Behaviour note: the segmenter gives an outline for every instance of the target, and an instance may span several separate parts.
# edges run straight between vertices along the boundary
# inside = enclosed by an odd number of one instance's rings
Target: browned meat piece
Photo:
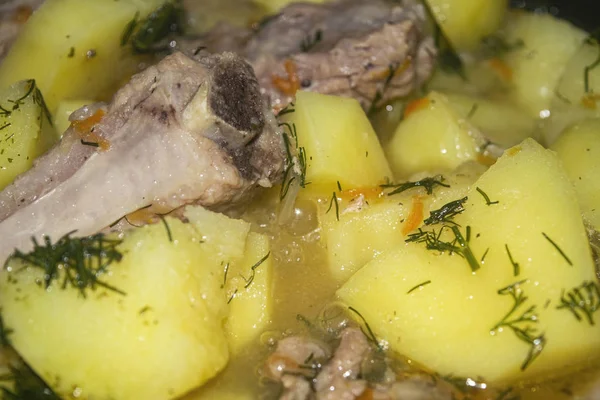
[[[259,79],[260,84],[274,109],[280,109],[292,101],[296,90],[301,89],[357,98],[365,110],[382,105],[391,99],[408,95],[431,75],[436,53],[433,41],[425,32],[425,10],[421,4],[407,0],[403,2],[384,0],[340,0],[321,4],[311,3],[294,3],[282,9],[280,13],[264,21],[255,32],[244,33],[240,29],[221,25],[195,41],[183,40],[179,45],[191,52],[198,48],[206,47],[208,51],[217,52],[229,50],[238,52],[251,62]],[[239,38],[233,44],[229,37]]]
[[[18,35],[22,27],[34,10],[38,8],[42,4],[44,0],[5,0],[0,3],[0,62],[4,57],[10,48]]]
[[[275,352],[268,358],[263,371],[263,375],[281,383],[283,391],[278,400],[353,400],[365,398],[376,400],[452,400],[457,393],[453,386],[444,380],[425,375],[414,374],[402,376],[395,373],[383,355],[370,344],[361,330],[355,327],[348,327],[341,331],[339,344],[330,358],[327,347],[317,340],[302,336],[289,337],[279,341]],[[384,373],[374,382],[368,381],[369,367],[376,359],[372,357],[378,354]]]
[[[82,120],[74,122],[58,145],[36,162],[33,168],[0,193],[0,258],[5,259],[15,247],[25,251],[31,247],[31,237],[49,236],[55,240],[72,230],[82,236],[97,232],[123,216],[149,205],[157,212],[167,212],[190,203],[213,207],[234,203],[248,195],[258,186],[267,187],[280,179],[284,164],[285,152],[275,119],[261,97],[257,81],[249,64],[231,53],[204,57],[196,61],[180,53],[175,53],[154,66],[133,77],[130,83],[117,92],[105,115],[102,107],[84,110]]]
[[[341,334],[341,341],[332,358],[321,370],[315,380],[315,388],[318,400],[353,400],[365,390],[367,385],[366,381],[357,379],[361,370],[361,365],[371,348],[364,334],[357,328],[346,328]]]

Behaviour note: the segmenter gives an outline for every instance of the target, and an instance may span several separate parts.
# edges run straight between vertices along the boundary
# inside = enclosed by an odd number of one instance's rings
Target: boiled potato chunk
[[[121,261],[112,262],[98,279],[125,294],[99,286],[95,290],[87,289],[84,296],[72,285],[62,286],[63,275],[46,290],[38,283],[45,278],[43,270],[13,259],[0,278],[0,303],[5,323],[14,331],[11,336],[12,344],[34,370],[63,398],[69,398],[75,389],[85,399],[174,399],[201,385],[225,367],[229,356],[228,344],[223,328],[227,307],[221,286],[223,279],[223,265],[236,256],[227,250],[244,249],[249,224],[203,210],[189,209],[184,216],[192,222],[186,224],[166,216],[165,221],[128,232],[117,249],[123,256]],[[229,243],[241,237],[241,243]]]
[[[267,325],[271,321],[273,304],[272,279],[272,258],[270,254],[269,238],[265,235],[252,232],[247,237],[245,256],[239,261],[231,263],[227,272],[228,278],[225,283],[228,295],[229,311],[225,326],[225,331],[228,338],[230,349],[234,355],[239,354],[241,350],[255,339],[264,331]]]
[[[477,96],[471,96],[453,93],[444,93],[450,105],[460,117],[467,119],[490,141],[503,147],[511,147],[519,143],[528,137],[534,135],[536,128],[536,120],[528,115],[527,113],[507,101],[498,99],[488,99]]]
[[[54,115],[54,124],[58,133],[62,135],[70,126],[72,122],[68,119],[72,113],[80,108],[94,103],[94,100],[64,100],[60,102]]]
[[[53,114],[61,100],[68,99],[90,98],[108,100],[116,88],[133,73],[137,71],[138,65],[143,59],[133,55],[131,47],[121,45],[121,40],[126,27],[134,18],[137,12],[142,19],[164,2],[164,0],[99,0],[82,2],[78,0],[48,0],[32,15],[4,60],[0,65],[0,88],[22,79],[34,79],[45,96],[49,109]]]
[[[438,24],[454,46],[459,50],[474,50],[480,45],[481,41],[484,37],[493,33],[499,28],[504,19],[508,4],[508,0],[426,0]]]
[[[44,101],[42,94],[33,80],[26,80],[14,84],[0,92],[0,143],[0,190],[12,183],[15,177],[31,168],[34,159],[49,149],[59,138],[54,129],[50,115]]]
[[[598,45],[585,41],[572,57],[566,66],[557,88],[557,91],[562,98],[574,105],[583,106],[595,109],[597,100],[592,95],[600,92],[600,66],[593,67],[599,56],[599,50]],[[591,94],[588,101],[586,103],[586,94]],[[586,84],[586,75],[587,77],[587,87]]]
[[[432,174],[450,171],[467,161],[476,160],[478,154],[476,140],[480,135],[476,129],[467,121],[459,116],[450,105],[448,100],[442,93],[432,92],[426,97],[419,100],[413,111],[405,113],[406,117],[398,126],[392,138],[386,147],[386,153],[395,177],[399,179],[404,179],[417,172],[426,171]]]
[[[557,18],[549,14],[539,14],[520,12],[512,15],[506,31],[506,39],[507,43],[523,42],[523,46],[506,54],[505,61],[513,72],[513,98],[533,117],[547,117],[560,78],[569,60],[577,51],[583,42],[587,34],[566,21]]]
[[[391,177],[391,173],[377,137],[367,117],[358,102],[354,99],[301,91],[296,94],[295,111],[284,116],[285,120],[296,127],[298,144],[306,150],[306,180],[313,186],[336,184],[337,181],[346,189],[376,186]]]
[[[590,324],[584,316],[579,321],[568,309],[558,309],[564,291],[569,292],[587,282],[596,282],[595,270],[573,187],[555,154],[530,139],[507,151],[470,189],[464,212],[453,219],[457,224],[447,228],[441,239],[450,242],[457,237],[451,230],[453,226],[466,241],[479,267],[474,273],[467,260],[456,253],[449,254],[428,250],[423,243],[411,242],[372,261],[357,272],[337,293],[342,301],[360,312],[379,339],[387,342],[392,349],[443,375],[478,377],[489,383],[503,383],[538,378],[571,370],[598,356],[600,351],[600,326]],[[534,305],[531,316],[520,323],[497,326],[500,322],[515,321]],[[497,292],[519,282],[512,290],[523,301],[509,314],[515,302],[508,289]],[[514,333],[513,327],[529,331],[530,341],[523,340]],[[532,350],[539,354],[536,358],[528,359]],[[487,194],[490,205],[476,188]]]
[[[598,177],[600,173],[600,119],[589,119],[581,122],[566,130],[551,147],[556,152],[575,187],[582,213],[584,217],[595,229],[600,231],[600,181]]]
[[[325,246],[330,274],[337,283],[341,284],[348,280],[356,271],[374,258],[388,251],[402,246],[407,235],[422,226],[424,219],[428,218],[431,211],[439,208],[451,200],[464,197],[468,189],[480,174],[482,166],[471,164],[459,169],[455,174],[433,177],[447,186],[436,185],[432,194],[428,194],[424,188],[414,188],[390,196],[374,190],[361,192],[351,191],[341,193],[339,220],[334,212],[320,208],[319,217],[321,229],[321,239]]]

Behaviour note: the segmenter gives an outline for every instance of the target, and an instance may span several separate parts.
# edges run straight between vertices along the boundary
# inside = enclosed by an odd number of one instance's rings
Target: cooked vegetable
[[[575,192],[557,157],[529,139],[508,151],[470,189],[463,204],[464,210],[444,223],[426,226],[409,237],[407,245],[385,254],[360,269],[337,293],[346,304],[359,310],[379,340],[389,343],[391,348],[443,375],[473,377],[488,383],[512,381],[562,372],[583,365],[599,353],[600,338],[596,312],[600,293],[598,289],[585,231],[580,215]],[[472,268],[471,256],[478,269]]]
[[[5,323],[13,332],[10,337],[11,343],[37,373],[62,397],[69,397],[74,391],[87,398],[118,398],[123,399],[156,398],[166,399],[175,398],[202,384],[225,366],[229,354],[222,324],[226,314],[226,300],[221,288],[223,264],[243,253],[249,226],[245,223],[200,209],[188,209],[185,216],[191,222],[186,224],[167,216],[163,222],[137,229],[126,235],[122,241],[114,237],[98,235],[93,239],[64,238],[55,247],[39,243],[32,254],[16,257],[9,262],[0,282],[0,304]]]
[[[586,37],[586,33],[567,22],[559,19],[549,14],[516,13],[511,16],[506,30],[505,39],[509,44],[520,40],[524,45],[504,55],[504,60],[512,71],[514,87],[512,95],[515,101],[533,117],[548,118],[551,103],[560,78],[570,59],[577,51]]]
[[[452,170],[464,162],[476,159],[478,152],[475,140],[479,138],[479,133],[469,122],[459,116],[449,104],[448,99],[440,93],[432,92],[428,96],[409,104],[405,110],[405,118],[398,127],[386,148],[386,153],[395,178],[406,178],[415,173],[425,171],[433,174]]]
[[[224,267],[223,285],[227,293],[227,301],[229,305],[229,311],[225,327],[225,332],[228,339],[229,347],[233,354],[237,354],[254,340],[264,331],[271,320],[273,310],[272,269],[272,260],[269,241],[267,236],[251,232],[247,238],[245,255],[241,260],[237,260]]]
[[[317,93],[300,91],[296,96],[294,111],[284,115],[288,137],[293,141],[291,133],[296,134],[299,147],[304,154],[304,161],[306,166],[305,179],[312,187],[317,186],[335,185],[337,181],[346,189],[370,187],[383,183],[385,179],[391,177],[391,173],[377,137],[367,117],[356,100],[347,98],[323,95]]]
[[[54,124],[57,132],[61,135],[70,127],[71,123],[72,122],[68,119],[73,112],[86,105],[94,104],[94,100],[64,100],[60,102],[54,115]]]
[[[477,128],[478,128],[487,139],[493,143],[505,147],[510,147],[515,145],[527,138],[535,136],[536,130],[536,120],[513,104],[503,99],[490,99],[479,96],[471,96],[453,93],[445,93],[449,105],[460,117],[466,119]]]
[[[0,92],[0,190],[12,182],[16,176],[26,171],[32,166],[34,159],[50,148],[58,139],[52,121],[41,92],[33,80],[26,80],[14,84]]]
[[[595,229],[600,231],[600,182],[598,178],[600,174],[600,119],[589,119],[581,122],[564,131],[551,148],[556,152],[575,188],[583,216]]]
[[[144,60],[132,54],[132,47],[121,45],[122,38],[128,24],[137,16],[143,19],[165,0],[150,0],[146,1],[128,0],[121,1],[105,0],[82,2],[75,0],[48,0],[33,14],[0,66],[0,86],[5,86],[21,79],[35,79],[44,96],[51,112],[55,111],[60,101],[67,99],[91,98],[108,100],[115,89],[138,68],[138,64]]]
[[[473,164],[455,174],[424,179],[416,182],[406,182],[395,185],[387,185],[384,193],[383,188],[361,191],[348,191],[340,193],[341,199],[339,221],[334,213],[322,208],[319,217],[322,228],[322,239],[325,244],[330,272],[336,282],[343,283],[359,269],[375,257],[400,246],[409,234],[421,226],[431,210],[437,209],[451,200],[464,196],[469,187],[479,175],[479,168]]]
[[[503,21],[507,10],[507,0],[426,0],[427,3],[437,22],[445,34],[457,50],[474,50],[480,45],[483,38],[497,30]]]

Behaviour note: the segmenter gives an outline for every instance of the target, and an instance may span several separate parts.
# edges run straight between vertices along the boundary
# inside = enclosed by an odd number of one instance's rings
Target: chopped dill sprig
[[[224,267],[224,275],[223,282],[221,286],[221,288],[224,288],[226,286],[228,274],[229,268],[231,263],[227,262]]]
[[[82,139],[81,138],[80,143],[83,145],[87,146],[94,147],[98,148],[99,147],[99,143],[95,142],[91,142],[85,141]]]
[[[312,48],[322,41],[323,37],[323,32],[320,28],[313,33],[315,34],[309,34],[304,38],[300,44],[300,51],[306,53],[312,50]]]
[[[100,233],[92,236],[80,238],[71,238],[72,232],[59,239],[56,243],[52,243],[48,236],[43,236],[43,243],[39,243],[36,238],[32,238],[33,250],[28,253],[24,253],[17,249],[5,262],[4,266],[5,270],[13,259],[26,263],[21,270],[30,266],[44,270],[44,285],[46,289],[55,281],[59,281],[62,275],[62,290],[69,286],[77,289],[84,298],[87,290],[95,290],[99,286],[125,296],[124,292],[100,280],[100,276],[107,272],[108,267],[114,262],[119,262],[122,258],[122,253],[118,251],[117,247],[123,241],[115,239],[109,239]]]
[[[468,113],[466,117],[466,119],[471,119],[476,113],[479,108],[479,104],[478,103],[474,103]]]
[[[357,315],[361,320],[366,330],[366,333],[361,326],[361,330],[366,337],[376,346],[379,351],[383,350],[383,347],[375,335],[370,326],[360,312],[358,311],[354,308],[350,306],[348,309]]]
[[[600,44],[594,35],[590,35],[586,41],[588,44],[596,46],[598,50],[598,55],[594,61],[590,64],[584,67],[584,93],[587,94],[591,93],[592,91],[590,87],[590,78],[589,76],[591,71],[600,65]]]
[[[569,257],[565,254],[561,248],[546,234],[543,231],[542,234],[546,239],[546,240],[552,244],[552,245],[560,254],[570,266],[573,266],[573,264]]]
[[[157,214],[161,220],[166,230],[169,242],[173,242],[173,239],[171,230],[163,214]]]
[[[519,275],[520,273],[520,265],[514,260],[507,244],[505,244],[505,249],[506,251],[510,261],[513,267],[513,274],[515,277]]]
[[[296,112],[295,111],[295,104],[292,102],[289,104],[276,115],[279,117],[280,117],[287,114]]]
[[[491,248],[487,248],[483,255],[482,256],[480,262],[482,264],[484,264],[484,261],[490,249]]]
[[[425,178],[419,181],[413,182],[406,182],[399,184],[386,184],[379,186],[385,189],[386,188],[393,188],[394,190],[388,193],[388,196],[398,194],[413,188],[420,187],[425,188],[427,194],[432,194],[434,186],[451,187],[443,182],[443,177],[440,176],[440,180],[432,177]]]
[[[516,396],[513,392],[514,389],[511,387],[509,387],[499,392],[495,400],[519,400],[521,399],[520,395],[516,394]]]
[[[227,304],[230,304],[231,302],[236,296],[238,292],[238,288],[235,289],[235,290],[229,298],[227,302]]]
[[[4,320],[2,315],[0,311],[0,350],[5,347],[10,346],[10,340],[8,339],[9,335],[13,333],[12,329],[5,326]]]
[[[594,313],[600,309],[600,288],[596,282],[588,281],[584,281],[581,285],[572,289],[568,292],[563,291],[561,295],[560,304],[555,309],[566,309],[570,311],[578,321],[582,321],[581,312],[591,326],[595,325],[594,317]]]
[[[477,192],[480,193],[486,202],[487,207],[488,206],[492,205],[499,204],[499,201],[491,201],[489,197],[481,188],[477,187],[476,188]]]
[[[176,34],[180,35],[184,33],[183,28],[185,19],[184,10],[179,1],[173,0],[165,3],[159,7],[143,20],[139,22],[139,13],[135,14],[132,20],[128,22],[123,31],[120,41],[121,48],[130,42],[134,53],[139,54],[144,54],[161,52],[170,49],[166,39],[170,36]]]
[[[431,225],[441,223],[447,223],[456,224],[452,219],[457,215],[465,211],[464,204],[468,199],[468,197],[464,197],[464,198],[452,201],[444,205],[439,209],[431,211],[430,217],[424,220],[424,225]]]
[[[431,280],[427,280],[427,281],[421,283],[415,286],[409,290],[408,289],[407,294],[409,294],[414,291],[419,289],[431,283]]]
[[[458,376],[451,374],[446,375],[438,375],[441,379],[451,384],[462,393],[467,393],[474,390],[481,390],[486,389],[487,386],[483,377],[477,377],[476,380],[468,377]]]
[[[499,57],[504,55],[507,53],[518,50],[524,47],[525,43],[522,39],[518,39],[511,43],[507,42],[506,38],[501,35],[495,34],[493,35],[489,35],[483,38],[481,42],[482,46],[482,55],[487,58]]]
[[[339,205],[338,201],[337,194],[336,192],[333,192],[332,197],[329,203],[329,206],[326,212],[326,214],[330,212],[333,206],[335,205],[336,220],[338,221],[340,220],[339,215]]]
[[[312,329],[314,328],[314,324],[307,318],[303,315],[301,314],[297,314],[296,316],[296,320],[304,324],[308,329]]]
[[[409,235],[405,242],[425,243],[427,249],[437,251],[443,253],[447,252],[451,254],[455,253],[464,258],[467,262],[473,273],[480,269],[481,265],[475,257],[472,250],[469,245],[471,228],[467,225],[464,237],[458,226],[453,226],[443,225],[437,232],[434,228],[431,231],[423,230],[420,227],[418,232]],[[449,229],[455,238],[450,242],[441,239],[444,229]]]
[[[19,360],[18,365],[9,365],[9,373],[0,376],[0,391],[3,400],[61,400],[32,369],[23,362]]]
[[[342,188],[340,183],[339,180],[335,183],[337,183],[337,187],[340,192],[342,192]]]
[[[501,296],[510,295],[514,302],[509,312],[490,330],[495,335],[499,329],[504,328],[510,329],[514,333],[516,337],[530,346],[528,353],[520,368],[523,371],[540,355],[544,348],[547,341],[543,333],[538,333],[536,325],[539,321],[536,305],[531,305],[521,312],[523,306],[528,300],[520,286],[528,280],[521,280],[497,291]]]
[[[256,271],[269,257],[270,256],[270,252],[269,252],[265,255],[250,268],[251,272],[251,276],[247,279],[243,277],[242,278],[244,279],[246,283],[244,287],[244,288],[248,288],[252,283],[255,279]]]
[[[284,174],[280,191],[280,200],[283,200],[287,194],[292,183],[297,179],[301,187],[303,188],[310,183],[306,181],[307,167],[307,156],[305,148],[298,145],[298,139],[296,125],[285,122],[280,122],[279,127],[283,128],[283,138],[286,151],[286,164],[284,168]]]

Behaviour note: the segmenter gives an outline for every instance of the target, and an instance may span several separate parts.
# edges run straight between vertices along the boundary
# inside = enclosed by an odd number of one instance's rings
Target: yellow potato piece
[[[587,282],[596,282],[595,270],[573,187],[556,156],[529,139],[509,151],[470,188],[464,212],[454,218],[463,239],[469,237],[469,246],[480,269],[473,273],[467,260],[456,253],[449,255],[426,249],[423,243],[409,243],[376,259],[358,271],[337,293],[342,301],[360,312],[380,340],[387,342],[392,349],[439,373],[482,379],[490,383],[502,383],[541,378],[584,366],[589,361],[598,357],[600,346],[600,327],[597,323],[598,315],[592,314],[596,325],[591,325],[582,311],[578,309],[579,320],[567,309],[558,309],[563,295]],[[515,303],[510,293],[498,294],[499,290],[521,281],[514,295],[520,293],[526,298],[509,317],[505,318]],[[528,318],[524,322],[497,327],[498,322],[519,319],[531,305],[535,307],[528,316],[536,315],[535,322]],[[530,338],[538,338],[534,346],[518,338],[511,326],[529,330]],[[447,227],[442,239],[451,242],[455,237]],[[540,352],[537,358],[527,360],[532,349]],[[488,204],[477,188],[485,192],[493,204]],[[599,302],[593,290],[591,296],[583,299]],[[564,252],[564,257],[550,241]]]
[[[474,50],[480,45],[481,41],[484,37],[493,33],[499,28],[504,19],[508,5],[508,0],[426,0],[438,24],[454,46],[459,50]]]
[[[225,326],[225,331],[232,354],[236,355],[260,335],[271,321],[273,309],[272,272],[273,267],[269,239],[266,235],[251,232],[247,238],[245,255],[241,260],[231,263],[227,272],[228,279],[224,283],[227,294],[227,301],[229,305],[229,311]]]
[[[312,187],[323,185],[335,185],[337,181],[346,189],[370,187],[383,183],[386,178],[392,178],[390,170],[377,137],[367,117],[357,101],[353,99],[301,91],[296,94],[295,111],[284,116],[284,120],[296,128],[299,146],[306,150],[306,179]]]
[[[600,174],[600,119],[590,119],[581,122],[566,130],[551,147],[562,161],[563,165],[575,188],[583,216],[596,230],[600,231],[600,182],[598,178]]]
[[[413,111],[407,112],[407,116],[398,126],[392,138],[386,147],[386,153],[395,177],[399,179],[405,179],[418,172],[426,172],[433,174],[451,171],[464,162],[477,159],[477,146],[474,138],[479,135],[478,131],[467,121],[459,116],[450,105],[448,100],[442,93],[432,92],[426,97],[419,100]]]
[[[39,87],[44,94],[50,111],[54,113],[60,101],[66,99],[90,98],[108,100],[116,88],[138,69],[138,64],[145,59],[133,55],[131,46],[121,46],[121,39],[126,27],[134,18],[137,12],[142,19],[165,1],[163,0],[97,0],[93,1],[67,0],[48,0],[32,15],[4,60],[0,65],[0,88],[22,79],[35,79]]]
[[[523,46],[507,53],[504,60],[513,72],[513,85],[512,98],[528,112],[530,116],[537,118],[548,118],[552,100],[555,96],[557,86],[570,58],[575,54],[583,42],[587,34],[564,20],[559,19],[549,14],[538,14],[523,12],[511,14],[509,23],[506,29],[506,39],[507,43],[523,42]]]
[[[59,138],[52,124],[50,115],[45,105],[43,95],[33,80],[27,80],[15,83],[0,92],[0,143],[0,190],[13,182],[18,175],[30,169],[37,157],[47,151]]]
[[[109,264],[107,272],[98,276],[101,281],[125,293],[120,294],[102,287],[86,291],[85,299],[78,290],[70,286],[62,287],[62,279],[53,283],[46,291],[39,283],[44,277],[41,269],[13,260],[0,277],[0,303],[5,324],[14,331],[11,335],[12,344],[28,363],[60,397],[69,398],[75,392],[84,398],[114,399],[174,399],[201,385],[225,367],[229,357],[228,345],[223,328],[227,307],[222,287],[224,264],[235,257],[236,249],[244,249],[249,224],[195,208],[185,212],[191,224],[167,217],[163,222],[137,229],[127,234],[118,249],[123,255],[122,261]],[[240,237],[241,243],[230,243]]]

